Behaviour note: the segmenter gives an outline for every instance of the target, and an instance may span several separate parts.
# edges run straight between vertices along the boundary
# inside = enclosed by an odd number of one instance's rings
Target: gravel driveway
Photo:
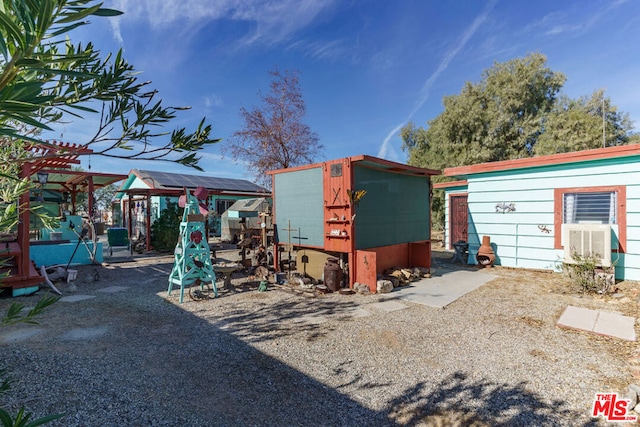
[[[622,298],[581,296],[556,274],[493,268],[498,277],[441,310],[403,301],[386,310],[380,303],[394,294],[364,296],[331,294],[309,297],[291,288],[270,286],[267,292],[258,292],[256,282],[234,278],[235,291],[222,290],[215,300],[178,302],[178,291],[167,297],[167,278],[172,266],[172,257],[139,257],[131,261],[79,268],[76,293],[64,295],[87,295],[92,298],[74,302],[59,301],[47,310],[37,325],[16,325],[0,329],[2,363],[16,380],[1,406],[15,413],[22,404],[36,416],[65,412],[65,418],[49,425],[74,426],[365,426],[428,425],[493,426],[598,425],[601,421],[589,416],[595,393],[609,391],[624,393],[635,380],[629,359],[637,355],[636,344],[554,326],[566,305],[614,310],[633,316],[637,315],[637,283],[621,283]],[[37,296],[0,300],[1,311],[17,300],[33,306]],[[93,281],[97,270],[101,280]]]

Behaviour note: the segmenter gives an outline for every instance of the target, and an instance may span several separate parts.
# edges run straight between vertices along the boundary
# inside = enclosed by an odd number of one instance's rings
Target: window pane
[[[611,224],[617,223],[617,194],[614,192],[595,192],[591,193],[565,193],[563,200],[563,223],[588,223]]]

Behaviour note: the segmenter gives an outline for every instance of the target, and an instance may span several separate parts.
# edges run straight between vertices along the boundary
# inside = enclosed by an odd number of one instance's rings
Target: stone
[[[369,288],[366,284],[363,284],[356,282],[354,285],[353,289],[358,293],[360,294],[369,295],[371,292]]]
[[[629,403],[627,407],[629,411],[633,409],[637,406],[638,402],[638,395],[635,390],[631,389],[631,387],[630,386],[627,392],[623,397],[623,399],[629,400]]]
[[[377,283],[377,292],[380,293],[388,293],[392,291],[394,287],[392,282],[389,280],[378,280]]]
[[[640,395],[640,386],[639,386],[635,384],[631,384],[630,386],[629,384],[629,390],[633,390],[636,394]]]

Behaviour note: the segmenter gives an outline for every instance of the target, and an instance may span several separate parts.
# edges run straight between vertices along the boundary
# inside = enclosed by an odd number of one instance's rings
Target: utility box
[[[356,282],[367,284],[372,291],[376,292],[377,274],[393,266],[430,268],[431,249],[430,242],[431,217],[430,213],[431,175],[439,175],[439,171],[414,167],[370,156],[362,155],[271,172],[273,183],[274,225],[278,245],[320,250],[335,256],[348,266],[349,287]]]

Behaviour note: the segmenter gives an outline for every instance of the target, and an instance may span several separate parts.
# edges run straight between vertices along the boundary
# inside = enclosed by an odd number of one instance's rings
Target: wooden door
[[[453,249],[453,243],[460,241],[468,242],[468,212],[467,195],[452,195],[450,198],[450,215],[449,219],[450,227],[450,236],[449,247]]]

